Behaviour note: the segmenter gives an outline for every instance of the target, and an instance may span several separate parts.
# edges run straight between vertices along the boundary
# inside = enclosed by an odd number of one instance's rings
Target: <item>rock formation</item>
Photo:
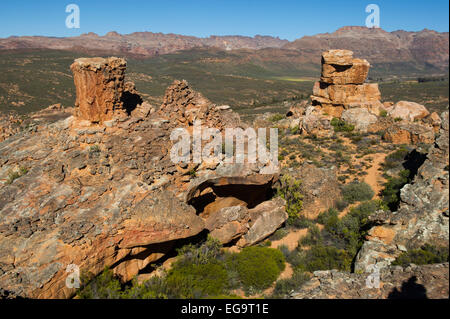
[[[238,116],[232,110],[221,110],[182,81],[177,81],[167,90],[163,105],[156,111],[144,101],[127,113],[122,98],[136,100],[134,86],[123,82],[125,61],[112,58],[106,60],[92,59],[77,60],[72,67],[75,74],[78,96],[77,116],[66,115],[60,120],[42,123],[37,130],[20,132],[0,144],[0,273],[0,287],[8,291],[4,295],[37,298],[70,298],[77,290],[66,287],[67,267],[72,264],[77,265],[82,273],[99,274],[107,265],[124,281],[128,281],[179,245],[181,240],[198,240],[210,232],[224,243],[242,238],[242,245],[253,244],[272,234],[287,218],[283,200],[272,198],[278,174],[266,174],[269,164],[225,164],[221,158],[217,163],[175,164],[170,157],[171,141],[170,136],[173,129],[181,126],[191,128],[194,119],[202,119],[206,126],[216,125],[221,130],[224,125],[241,126]]]
[[[341,272],[335,270],[319,271],[314,272],[314,276],[302,286],[300,290],[292,293],[290,298],[297,299],[426,299],[443,299],[449,297],[449,263],[425,265],[420,266],[412,265],[404,268],[397,266],[387,268],[380,270],[380,288],[375,287],[371,288],[367,286],[367,280],[370,273],[366,273],[362,274]]]
[[[364,271],[370,265],[377,264],[380,268],[388,266],[404,249],[416,249],[427,243],[435,245],[448,247],[449,239],[449,127],[449,112],[444,112],[441,117],[442,122],[439,136],[434,144],[430,144],[430,149],[426,160],[419,168],[413,181],[402,188],[400,194],[401,203],[399,208],[396,212],[388,213],[381,211],[369,217],[375,225],[369,232],[368,240],[363,245],[357,256],[355,263],[355,270]]]
[[[96,123],[113,119],[114,116],[118,117],[125,116],[126,111],[124,107],[123,95],[125,82],[124,81],[126,66],[126,61],[119,58],[112,57],[110,58],[82,58],[78,59],[70,66],[73,73],[76,90],[76,97],[75,107],[77,107],[76,114],[80,119],[87,120]]]
[[[361,107],[366,108],[377,116],[382,105],[380,101],[381,95],[378,88],[378,84],[372,84],[364,83],[367,77],[369,71],[370,65],[366,60],[353,58],[353,52],[348,50],[330,50],[322,53],[322,71],[320,81],[315,83],[311,98],[313,106],[318,106],[327,113],[339,118],[343,111],[350,108]]]

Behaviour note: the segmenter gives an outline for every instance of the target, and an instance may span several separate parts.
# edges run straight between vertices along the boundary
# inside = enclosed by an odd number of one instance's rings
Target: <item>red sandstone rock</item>
[[[81,119],[93,122],[101,122],[110,120],[115,116],[126,116],[122,99],[122,94],[124,91],[124,81],[126,66],[126,61],[119,58],[111,57],[109,58],[84,58],[78,59],[71,65],[71,69],[74,75],[74,80],[77,96],[75,105],[77,108],[76,115]]]

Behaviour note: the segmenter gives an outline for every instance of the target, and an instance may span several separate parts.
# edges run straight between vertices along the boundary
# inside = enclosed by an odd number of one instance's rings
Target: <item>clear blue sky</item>
[[[0,38],[15,35],[74,36],[89,32],[93,32],[103,35],[109,31],[116,31],[123,34],[138,31],[147,31],[199,36],[204,37],[211,35],[242,35],[253,36],[257,34],[277,36],[281,38],[292,40],[303,36],[334,31],[340,27],[350,25],[365,25],[366,16],[365,7],[373,2],[380,7],[381,27],[388,31],[400,30],[417,31],[425,28],[441,31],[449,31],[449,0],[345,0],[341,1],[335,0],[207,0],[160,1],[148,0],[110,0],[106,1],[84,0],[53,1],[49,0],[19,0],[11,1],[1,0],[0,5]],[[81,10],[81,29],[67,29],[64,24],[68,14],[65,11],[66,5],[76,3]]]

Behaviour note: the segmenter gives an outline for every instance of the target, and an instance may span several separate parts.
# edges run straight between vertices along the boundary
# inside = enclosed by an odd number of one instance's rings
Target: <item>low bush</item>
[[[418,265],[439,263],[448,262],[449,260],[449,251],[448,247],[438,247],[427,244],[418,249],[414,249],[403,253],[391,264],[395,265],[399,265],[405,267],[410,264],[414,264]]]
[[[322,212],[318,215],[318,216],[316,220],[317,223],[324,225],[327,223],[328,219],[333,218],[338,218],[338,212],[335,208],[331,208],[326,211]]]
[[[396,211],[399,205],[400,201],[400,191],[403,187],[405,185],[411,181],[410,176],[410,170],[403,170],[399,172],[397,177],[388,176],[387,181],[384,185],[384,188],[381,193],[383,200],[391,211]]]
[[[9,172],[8,177],[6,181],[6,184],[11,184],[17,179],[23,176],[28,173],[28,170],[24,167],[20,167],[19,169]]]
[[[285,228],[280,228],[270,237],[270,241],[275,241],[279,240],[283,238],[289,234],[289,230]]]
[[[293,274],[291,278],[281,279],[276,282],[275,288],[271,297],[274,298],[282,298],[288,296],[292,291],[299,290],[302,286],[302,285],[310,279],[309,275],[299,269],[296,269]]]
[[[302,198],[303,200],[303,196],[301,193],[301,181],[297,180],[293,177],[288,175],[284,175],[281,179],[281,187],[278,188],[278,195],[285,199],[286,203],[286,211],[289,215],[289,219],[293,219],[298,218],[299,214],[302,209],[303,203]]]
[[[353,182],[346,185],[342,187],[342,193],[343,199],[349,203],[354,203],[358,201],[362,201],[371,200],[375,194],[371,187],[366,183],[364,182]]]
[[[218,295],[225,293],[225,289],[228,281],[228,277],[226,269],[222,262],[216,261],[217,262],[212,261],[202,264],[186,264],[188,263],[175,264],[171,270],[169,271],[166,279],[168,287],[170,287],[172,294],[178,298],[196,299],[206,297],[204,296]]]
[[[247,247],[237,254],[232,254],[228,256],[227,261],[228,269],[235,269],[239,275],[240,281],[242,282],[243,286],[246,291],[258,290],[262,290],[269,287],[278,277],[281,272],[285,267],[285,258],[280,250],[264,247]]]
[[[349,252],[332,246],[314,245],[304,253],[303,263],[300,269],[311,272],[318,270],[327,270],[336,269],[346,271],[351,271],[351,267],[353,256]]]
[[[355,126],[351,124],[349,124],[342,120],[337,118],[333,118],[330,124],[334,127],[334,131],[337,132],[352,132],[355,128]]]
[[[80,289],[77,293],[78,297],[82,299],[120,299],[122,296],[122,287],[120,282],[118,278],[114,277],[113,272],[109,269],[105,269],[101,274],[95,277],[91,274],[81,276],[81,285]]]

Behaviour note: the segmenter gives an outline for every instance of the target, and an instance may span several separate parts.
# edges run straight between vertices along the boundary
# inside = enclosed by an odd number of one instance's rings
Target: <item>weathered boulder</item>
[[[326,63],[322,65],[322,71],[321,82],[332,84],[340,85],[355,84],[360,84],[364,83],[368,75],[370,65],[367,60],[359,59],[353,59],[349,65],[342,65],[330,64]]]
[[[378,121],[377,116],[372,114],[365,108],[351,108],[353,109],[348,109],[343,112],[341,119],[350,124],[354,125],[356,130],[361,132],[365,132],[369,131],[369,128]]]
[[[288,219],[288,215],[285,210],[285,202],[280,196],[269,201],[263,202],[254,208],[249,210],[250,217],[251,221],[249,230],[237,243],[238,246],[243,247],[250,246],[259,242],[271,235]]]
[[[206,229],[211,231],[211,236],[219,240],[223,244],[227,244],[233,240],[238,238],[247,232],[249,227],[248,223],[250,219],[250,216],[247,208],[243,206],[233,206],[229,207],[226,207],[219,210],[210,215],[206,221]]]
[[[433,144],[435,137],[435,132],[433,127],[425,125],[418,123],[413,123],[405,122],[407,123],[398,122],[400,123],[395,123],[388,127],[387,128],[384,135],[383,134],[383,139],[390,143],[399,144],[417,144],[421,143],[428,144]]]
[[[295,177],[301,181],[300,190],[303,196],[303,204],[302,215],[313,220],[322,212],[334,206],[335,202],[340,198],[341,193],[338,181],[336,168],[319,168],[312,164],[304,163],[299,168]]]
[[[428,110],[423,105],[413,102],[403,101],[399,101],[390,108],[387,114],[393,118],[399,118],[408,121],[413,122],[416,120],[422,119],[426,117],[430,114]]]
[[[323,115],[321,111],[317,108],[313,106],[309,106],[306,110],[304,116],[300,120],[300,125],[301,133],[310,135],[314,134],[318,136],[331,136],[333,133],[332,127],[330,123],[330,118]]]

